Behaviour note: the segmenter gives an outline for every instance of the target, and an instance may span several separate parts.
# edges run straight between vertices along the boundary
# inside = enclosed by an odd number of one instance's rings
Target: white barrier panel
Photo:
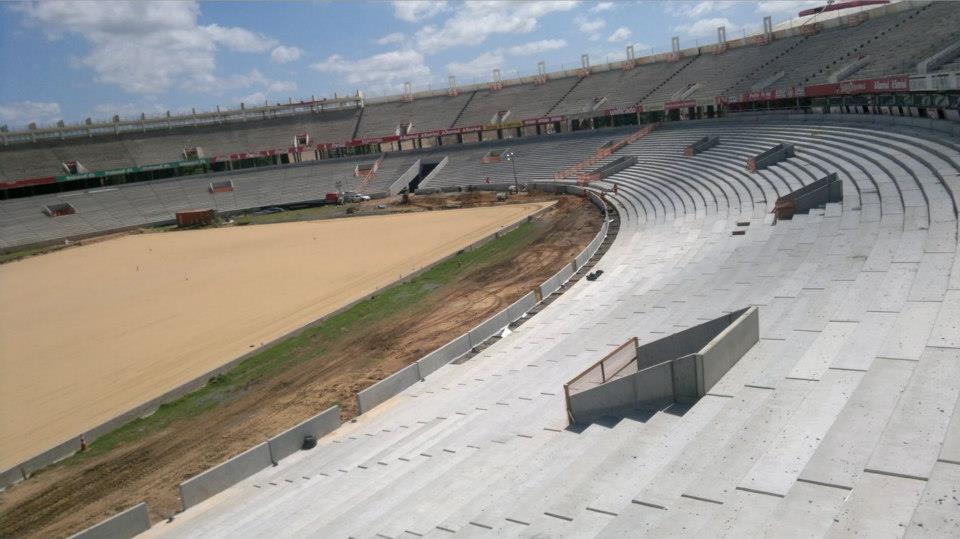
[[[536,305],[536,296],[534,292],[530,292],[515,302],[507,308],[507,314],[508,320],[512,322],[517,320],[521,317]]]
[[[259,471],[272,465],[269,444],[264,442],[235,457],[180,484],[179,487],[183,508],[185,510],[217,494]]]
[[[407,388],[420,381],[421,377],[419,371],[418,363],[414,363],[402,369],[390,376],[363,390],[357,394],[358,409],[360,414],[365,413],[381,403],[391,398]]]
[[[469,334],[464,334],[440,348],[418,360],[419,370],[421,377],[425,377],[434,372],[444,365],[456,359],[470,351],[471,348],[470,343]]]
[[[472,347],[475,347],[508,325],[510,321],[506,309],[492,316],[469,332],[470,343]]]
[[[141,501],[141,503],[72,536],[68,539],[128,539],[147,531],[150,527],[150,523],[147,505]]]
[[[340,406],[333,406],[278,435],[269,440],[270,452],[274,461],[278,461],[300,450],[303,446],[304,436],[311,435],[318,439],[326,434],[335,430],[340,426]]]

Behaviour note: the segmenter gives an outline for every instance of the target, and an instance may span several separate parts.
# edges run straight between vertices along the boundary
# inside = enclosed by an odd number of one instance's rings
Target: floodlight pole
[[[515,189],[516,193],[519,193],[519,187],[515,164],[515,154],[511,151],[508,156],[512,166],[515,183]]]

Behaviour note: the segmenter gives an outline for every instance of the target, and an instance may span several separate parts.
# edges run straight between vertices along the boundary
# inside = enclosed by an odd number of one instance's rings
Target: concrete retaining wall
[[[411,180],[419,174],[422,160],[418,158],[407,170],[391,183],[388,189],[389,196],[395,195],[408,186]]]
[[[469,334],[464,334],[417,361],[421,377],[425,377],[434,372],[444,365],[460,357],[469,352],[471,348]]]
[[[507,313],[507,310],[503,310],[492,316],[477,326],[468,333],[471,346],[473,347],[477,346],[489,338],[497,333],[509,324],[510,320]]]
[[[755,307],[750,307],[718,318],[637,348],[638,371],[614,379],[592,388],[570,395],[568,402],[568,414],[572,422],[589,422],[605,415],[620,415],[635,409],[675,402],[692,403],[707,393],[759,339],[759,310]]]
[[[318,439],[339,427],[341,423],[339,406],[334,406],[272,438],[268,442],[273,460],[278,461],[300,450],[305,436],[312,435]]]
[[[371,386],[359,392],[356,396],[357,400],[359,413],[363,414],[420,381],[421,377],[418,364],[413,363]]]
[[[529,312],[537,303],[535,292],[530,292],[513,303],[506,309],[508,320],[511,322],[515,321],[522,317],[525,313]]]
[[[729,326],[707,344],[699,353],[700,358],[698,369],[698,387],[700,396],[706,394],[739,360],[759,339],[759,308],[751,307],[744,312]]]
[[[185,510],[217,494],[259,471],[272,465],[269,444],[264,442],[229,460],[180,484],[179,488],[183,509]]]
[[[576,270],[574,261],[565,266],[553,276],[538,287],[542,298],[546,298],[557,290],[572,277]]]
[[[150,522],[147,504],[142,502],[89,528],[69,537],[69,539],[128,539],[136,536],[150,529]]]

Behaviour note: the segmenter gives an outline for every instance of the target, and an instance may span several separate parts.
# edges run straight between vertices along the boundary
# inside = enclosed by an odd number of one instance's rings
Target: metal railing
[[[637,354],[638,344],[638,337],[633,337],[563,385],[568,416],[571,417],[570,396],[600,385],[620,377],[632,364],[635,368],[627,373],[638,370]]]

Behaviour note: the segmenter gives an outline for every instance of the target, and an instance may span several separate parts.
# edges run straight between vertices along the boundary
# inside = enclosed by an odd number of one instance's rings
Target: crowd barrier
[[[181,483],[179,488],[183,509],[185,510],[215,495],[301,449],[304,437],[309,434],[319,439],[340,426],[340,406],[334,406],[286,431],[204,472]]]
[[[179,485],[179,492],[184,510],[197,504],[217,494],[259,471],[271,466],[273,462],[271,456],[268,442],[264,442],[204,472],[185,481]]]
[[[278,461],[302,449],[304,439],[307,435],[311,435],[318,439],[324,435],[335,430],[340,426],[340,406],[334,406],[308,419],[280,434],[268,440],[273,461]]]
[[[97,524],[69,537],[69,539],[128,539],[136,536],[150,528],[149,512],[146,503],[142,502]]]

